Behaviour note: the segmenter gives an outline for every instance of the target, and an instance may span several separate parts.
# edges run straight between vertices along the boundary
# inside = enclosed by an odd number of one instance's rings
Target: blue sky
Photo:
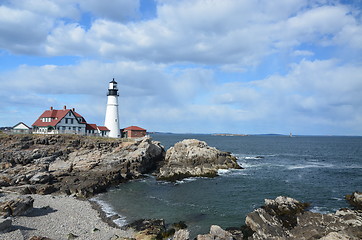
[[[121,127],[137,125],[151,131],[159,131],[185,133],[238,133],[255,134],[264,133],[328,135],[362,135],[362,1],[308,0],[264,0],[258,1],[240,0],[122,0],[0,0],[0,126],[12,126],[21,121],[31,125],[42,112],[52,106],[56,109],[64,107],[75,108],[88,122],[103,125],[107,99],[106,95],[108,82],[115,78],[119,84],[120,93],[119,104]]]

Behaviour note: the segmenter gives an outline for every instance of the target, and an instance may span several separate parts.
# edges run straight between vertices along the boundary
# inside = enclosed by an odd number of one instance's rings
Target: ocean
[[[297,136],[293,137],[274,135],[246,136],[222,136],[187,134],[152,134],[152,138],[160,142],[167,149],[183,139],[192,138],[206,141],[208,145],[224,151],[230,152],[238,158],[238,163],[245,169],[235,170],[219,170],[219,177],[213,178],[190,178],[174,183],[158,181],[151,175],[143,179],[133,181],[117,186],[102,194],[98,195],[93,199],[99,202],[108,215],[118,214],[123,217],[114,221],[120,226],[142,218],[162,218],[169,224],[176,222],[183,221],[188,225],[192,235],[209,232],[210,225],[215,224],[224,228],[231,227],[239,227],[245,223],[245,218],[248,213],[263,205],[265,198],[273,199],[281,195],[291,197],[301,201],[311,203],[311,211],[323,213],[333,212],[348,205],[344,199],[345,195],[357,191],[362,191],[362,137],[308,136]]]

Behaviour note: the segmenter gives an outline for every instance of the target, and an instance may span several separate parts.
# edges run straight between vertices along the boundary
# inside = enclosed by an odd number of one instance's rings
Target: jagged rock
[[[190,236],[189,236],[190,234],[188,230],[186,229],[181,229],[177,231],[176,231],[173,237],[173,240],[189,240]]]
[[[53,178],[53,177],[50,173],[46,172],[40,172],[38,173],[37,173],[33,176],[29,180],[31,184],[42,184],[50,182]]]
[[[347,236],[347,235],[336,232],[332,232],[330,233],[325,236],[319,239],[322,240],[350,240],[349,236]]]
[[[6,231],[11,228],[12,224],[12,220],[9,218],[3,219],[5,218],[0,218],[0,232]]]
[[[177,143],[166,152],[165,161],[164,165],[159,170],[157,177],[158,179],[175,181],[183,178],[195,176],[201,176],[212,177],[217,176],[218,169],[223,169],[234,168],[238,169],[242,168],[238,164],[235,157],[229,153],[220,151],[215,148],[208,146],[206,142],[193,139],[187,139]]]
[[[137,232],[135,236],[135,238],[141,240],[150,239],[158,239],[162,238],[162,235],[166,232],[166,228],[165,223],[163,219],[141,219],[134,222],[123,227],[125,229],[129,229],[129,228],[133,229]]]
[[[14,216],[24,215],[26,214],[33,209],[33,204],[34,200],[32,197],[28,196],[24,197],[25,196],[19,196],[18,198],[4,202],[0,202],[0,212],[3,217]]]
[[[197,240],[233,240],[233,237],[231,233],[222,229],[221,227],[216,225],[212,225],[210,228],[210,230],[209,234],[202,235],[198,235],[197,238]]]
[[[355,208],[359,210],[362,210],[362,193],[357,191],[355,192],[350,195],[346,195],[346,199],[350,204],[351,205]]]
[[[279,197],[274,200],[265,199],[265,206],[261,207],[248,214],[245,223],[255,232],[247,239],[319,239],[323,237],[327,238],[328,235],[333,236],[335,232],[343,236],[348,236],[348,239],[362,239],[362,213],[357,211],[349,210],[340,210],[333,214],[323,214],[310,212],[305,210],[308,204],[302,203],[294,199],[286,197]]]
[[[138,141],[120,139],[96,138],[73,135],[46,135],[42,136],[34,135],[30,135],[25,138],[20,136],[10,135],[4,135],[0,140],[0,186],[8,191],[16,191],[22,194],[34,193],[47,194],[59,191],[69,194],[74,194],[80,197],[88,197],[105,190],[110,186],[132,179],[136,178],[157,168],[159,164],[164,158],[165,152],[163,146],[158,142],[153,141],[149,138],[144,138]],[[28,147],[26,148],[22,147],[25,143]]]

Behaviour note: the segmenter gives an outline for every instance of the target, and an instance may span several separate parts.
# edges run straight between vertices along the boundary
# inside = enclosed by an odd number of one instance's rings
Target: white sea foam
[[[244,159],[248,160],[252,160],[263,159],[263,157],[257,156],[253,157],[244,157]]]
[[[301,169],[310,168],[331,168],[335,166],[332,164],[327,164],[313,163],[312,161],[312,164],[300,164],[288,166],[286,168],[289,170]]]
[[[114,223],[121,227],[127,224],[126,217],[124,216],[119,215],[110,204],[109,204],[105,201],[102,200],[97,196],[89,200],[96,202],[99,206],[100,206],[102,210],[106,215],[107,218],[111,217],[115,215],[119,216],[119,218],[113,220]]]
[[[245,171],[244,169],[219,169],[218,171],[218,175],[221,176],[227,176],[244,175],[248,175]]]
[[[332,213],[336,211],[338,210],[336,208],[335,211],[331,211],[329,210],[325,207],[314,206],[314,207],[310,209],[311,212],[325,214]]]
[[[232,171],[229,169],[218,169],[218,175],[222,175],[230,173]]]

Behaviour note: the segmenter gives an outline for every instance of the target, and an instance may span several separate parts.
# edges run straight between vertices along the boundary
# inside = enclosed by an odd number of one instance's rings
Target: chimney
[[[72,111],[75,112],[75,108],[72,108]]]
[[[51,105],[50,110],[53,110],[53,107]]]
[[[66,110],[66,105],[64,105],[64,110]]]

